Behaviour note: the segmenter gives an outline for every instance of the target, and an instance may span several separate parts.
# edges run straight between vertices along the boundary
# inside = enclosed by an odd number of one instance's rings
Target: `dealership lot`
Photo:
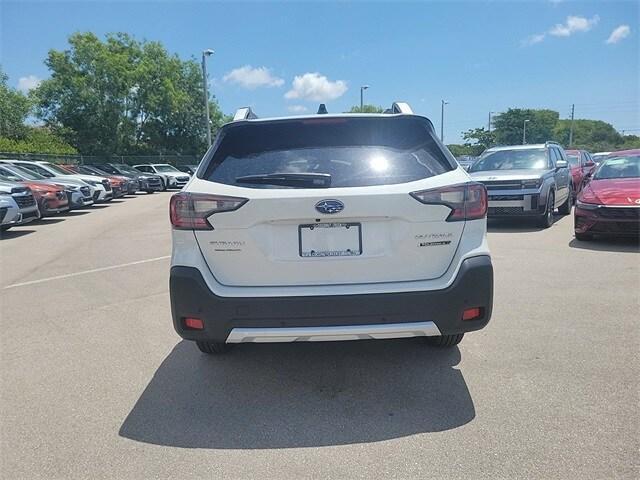
[[[320,477],[339,478],[637,478],[640,423],[637,416],[640,330],[638,326],[640,267],[637,243],[625,241],[577,242],[572,235],[572,217],[560,217],[548,231],[515,223],[492,224],[488,232],[495,270],[495,300],[493,320],[485,330],[467,335],[459,347],[446,351],[429,348],[414,340],[322,344],[242,345],[226,357],[209,358],[178,338],[172,327],[168,296],[170,233],[167,215],[169,193],[159,193],[97,207],[89,214],[79,211],[10,230],[0,242],[1,376],[0,464],[3,478],[302,478]]]

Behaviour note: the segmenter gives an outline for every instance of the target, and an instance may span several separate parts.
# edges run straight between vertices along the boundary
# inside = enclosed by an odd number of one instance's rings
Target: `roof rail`
[[[390,109],[386,109],[383,113],[388,114],[412,114],[414,113],[412,109],[408,103],[404,102],[394,102]]]
[[[234,115],[233,120],[234,121],[254,119],[258,118],[256,114],[252,111],[251,107],[244,107],[237,109]]]
[[[559,142],[553,141],[546,141],[545,144],[545,146],[549,145],[553,145],[562,146]]]

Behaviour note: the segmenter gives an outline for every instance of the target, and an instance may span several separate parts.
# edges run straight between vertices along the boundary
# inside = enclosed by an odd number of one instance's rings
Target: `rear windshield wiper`
[[[296,187],[305,188],[327,188],[331,186],[331,175],[323,173],[272,173],[274,174],[251,175],[237,177],[235,180],[238,183],[271,185]]]

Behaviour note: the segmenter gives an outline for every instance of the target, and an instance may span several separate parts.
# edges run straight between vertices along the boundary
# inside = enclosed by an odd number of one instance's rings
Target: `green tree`
[[[621,150],[622,149],[635,149],[640,148],[640,136],[636,135],[626,135],[622,137],[623,139],[623,143],[619,146]]]
[[[370,104],[364,104],[361,110],[360,106],[352,106],[350,110],[344,113],[381,113],[385,112],[383,107]]]
[[[465,146],[467,146],[472,153],[468,155],[480,155],[485,149],[489,148],[495,144],[495,132],[490,132],[483,127],[479,128],[471,129],[463,133],[463,138],[465,141]]]
[[[574,120],[573,147],[585,149],[592,151],[608,151],[616,149],[624,144],[624,138],[617,132],[613,126],[603,121],[595,120],[581,120]],[[554,139],[568,148],[571,124],[571,120],[559,120],[554,129]]]
[[[455,144],[451,144],[446,146],[452,154],[456,157],[465,156],[475,156],[479,155],[478,149],[475,145],[471,145],[465,144],[466,145]]]
[[[31,103],[26,95],[8,86],[8,76],[0,69],[0,136],[9,139],[16,140],[24,138],[27,132],[25,125],[25,121],[31,110]]]
[[[0,137],[0,152],[13,153],[29,153],[52,154],[62,155],[71,154],[76,154],[77,150],[46,128],[42,127],[25,127],[26,132],[23,138],[12,138]]]
[[[522,144],[524,124],[525,120],[529,120],[526,127],[526,139],[527,143],[543,143],[554,138],[554,130],[559,118],[558,112],[552,110],[542,109],[508,109],[507,111],[494,117],[494,125],[495,143],[501,145],[513,145]]]
[[[202,100],[202,79],[198,63],[193,60],[182,61],[177,55],[170,55],[159,42],[140,42],[124,33],[107,35],[103,42],[93,33],[76,33],[69,38],[69,49],[62,51],[51,50],[45,62],[51,71],[51,78],[43,81],[34,93],[39,115],[53,131],[61,131],[65,138],[83,154],[129,154],[162,153],[197,154],[205,149],[204,107]],[[211,99],[212,129],[214,134],[224,119],[216,101]]]

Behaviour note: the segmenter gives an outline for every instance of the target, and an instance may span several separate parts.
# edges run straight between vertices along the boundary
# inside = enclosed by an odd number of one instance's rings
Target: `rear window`
[[[299,184],[293,185],[248,182],[247,177],[266,175],[316,175],[331,179],[323,186],[338,187],[355,187],[406,183],[438,175],[455,169],[434,140],[426,121],[419,118],[332,118],[302,119],[240,125],[229,128],[224,132],[203,178],[214,182],[253,188],[305,188]]]

